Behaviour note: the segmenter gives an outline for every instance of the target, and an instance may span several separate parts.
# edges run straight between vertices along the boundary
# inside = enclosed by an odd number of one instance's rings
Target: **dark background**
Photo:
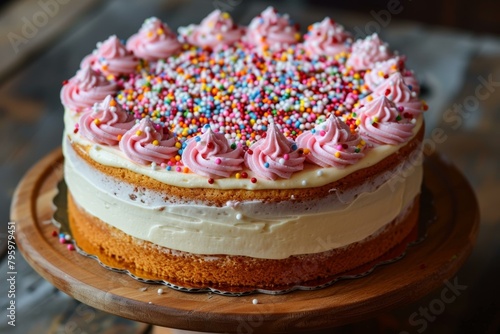
[[[303,31],[312,23],[329,16],[346,26],[348,30],[368,34],[378,27],[381,36],[394,49],[408,56],[408,66],[415,70],[425,90],[423,95],[431,109],[425,114],[427,135],[435,128],[442,128],[449,139],[437,147],[438,153],[447,158],[468,178],[478,198],[481,214],[481,228],[475,248],[470,258],[456,276],[460,284],[468,285],[466,291],[427,327],[424,333],[500,333],[500,239],[500,212],[499,208],[500,170],[500,89],[494,86],[491,95],[472,108],[457,130],[442,121],[444,113],[473,96],[483,77],[500,83],[500,1],[486,0],[464,1],[401,0],[399,13],[387,17],[391,0],[357,1],[316,1],[162,0],[126,1],[68,0],[40,31],[16,52],[7,39],[8,32],[20,33],[23,16],[29,18],[39,9],[38,0],[0,1],[0,258],[0,333],[24,334],[29,333],[145,333],[151,328],[144,324],[131,322],[85,306],[59,292],[37,274],[18,256],[19,326],[14,329],[5,327],[6,266],[5,255],[7,225],[11,200],[16,186],[26,171],[50,151],[60,146],[63,128],[62,118],[63,112],[59,96],[62,81],[74,75],[82,58],[93,50],[96,43],[115,33],[124,39],[136,32],[145,18],[156,15],[175,29],[180,26],[199,22],[219,4],[236,4],[226,8],[237,23],[246,24],[268,5],[274,5],[281,13],[287,13],[301,25]],[[411,314],[440,296],[441,288],[433,293],[419,301],[361,323],[322,333],[400,333],[404,331],[416,334],[418,328],[408,323]],[[81,314],[93,314],[91,322]]]
[[[500,1],[494,0],[428,0],[400,0],[399,2],[405,9],[397,15],[401,19],[407,19],[416,20],[424,23],[468,30],[483,33],[500,33],[500,22],[498,13],[500,9]],[[390,1],[386,0],[358,1],[340,1],[314,0],[308,2],[320,6],[334,6],[340,9],[345,9],[362,13],[368,13],[372,11],[379,12],[387,8]]]

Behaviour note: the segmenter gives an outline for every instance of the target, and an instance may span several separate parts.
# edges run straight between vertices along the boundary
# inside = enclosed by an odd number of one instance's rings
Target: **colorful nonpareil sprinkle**
[[[266,55],[248,52],[244,45],[237,44],[218,51],[213,51],[185,45],[184,50],[176,57],[170,57],[157,63],[154,71],[144,68],[132,74],[120,84],[122,88],[117,95],[117,101],[137,119],[148,117],[159,127],[166,127],[176,136],[181,144],[189,138],[198,136],[205,125],[209,124],[215,132],[223,133],[233,146],[248,146],[264,136],[272,119],[287,138],[294,139],[305,130],[310,130],[318,123],[323,121],[332,113],[338,116],[349,114],[362,98],[369,93],[362,80],[363,74],[345,66],[347,54],[340,54],[334,57],[317,56],[310,58],[301,47],[293,45],[282,51]]]

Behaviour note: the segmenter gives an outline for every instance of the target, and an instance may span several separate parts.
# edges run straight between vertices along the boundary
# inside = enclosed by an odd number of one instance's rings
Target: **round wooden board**
[[[163,286],[141,283],[124,274],[109,271],[99,265],[96,261],[69,250],[52,235],[55,228],[51,222],[53,211],[52,200],[57,191],[56,187],[63,174],[61,149],[57,149],[43,159],[28,172],[17,187],[11,207],[11,218],[16,224],[16,239],[21,252],[31,266],[43,277],[61,290],[80,301],[94,307],[126,318],[161,326],[196,331],[219,332],[273,332],[292,333],[333,327],[369,318],[400,305],[417,300],[443,284],[448,279],[452,278],[471,252],[479,229],[479,213],[477,201],[470,186],[458,170],[434,154],[424,161],[424,183],[433,196],[437,219],[429,228],[427,238],[419,245],[409,248],[405,257],[394,263],[376,268],[374,273],[360,279],[340,281],[325,289],[314,291],[297,291],[283,295],[254,295],[238,297],[230,297],[206,293],[189,293],[176,291]],[[158,288],[163,288],[163,294],[157,294]],[[258,304],[251,303],[254,298],[258,299]]]

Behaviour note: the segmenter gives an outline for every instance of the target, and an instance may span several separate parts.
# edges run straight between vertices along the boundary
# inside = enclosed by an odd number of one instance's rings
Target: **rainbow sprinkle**
[[[203,127],[209,124],[214,131],[223,133],[232,145],[246,148],[265,135],[271,118],[278,124],[286,137],[294,139],[304,131],[313,129],[315,125],[322,122],[331,114],[342,116],[353,131],[356,127],[355,116],[352,111],[369,92],[363,83],[364,73],[355,71],[345,66],[348,54],[341,54],[334,57],[308,57],[300,47],[292,46],[285,50],[265,56],[252,52],[242,43],[215,52],[185,45],[181,54],[156,63],[151,70],[146,62],[134,73],[118,82],[121,88],[117,95],[117,102],[138,120],[149,116],[159,129],[165,127],[179,139],[179,155],[185,146],[185,141],[200,134]],[[180,156],[165,167],[171,169]]]

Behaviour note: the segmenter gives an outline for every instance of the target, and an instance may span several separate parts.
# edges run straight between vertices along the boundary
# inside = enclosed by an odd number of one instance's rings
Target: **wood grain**
[[[20,250],[30,265],[42,276],[64,292],[93,307],[127,318],[166,327],[198,331],[219,332],[271,332],[292,333],[333,327],[366,319],[398,306],[415,301],[440,286],[457,272],[472,250],[479,229],[479,217],[477,201],[470,187],[458,170],[435,155],[426,159],[424,182],[433,195],[438,218],[429,228],[427,238],[420,244],[409,249],[406,257],[395,263],[377,268],[373,274],[357,280],[341,281],[326,289],[315,291],[298,291],[280,296],[256,295],[237,297],[229,297],[204,293],[196,294],[176,291],[157,285],[150,285],[139,282],[125,275],[106,270],[95,261],[68,250],[51,235],[54,229],[50,222],[53,211],[51,203],[58,181],[62,176],[61,166],[63,159],[60,148],[43,159],[26,174],[17,188],[11,208],[11,219],[17,223],[17,241]],[[160,295],[156,290],[161,287],[165,292]],[[252,304],[254,297],[260,302],[256,305]]]

